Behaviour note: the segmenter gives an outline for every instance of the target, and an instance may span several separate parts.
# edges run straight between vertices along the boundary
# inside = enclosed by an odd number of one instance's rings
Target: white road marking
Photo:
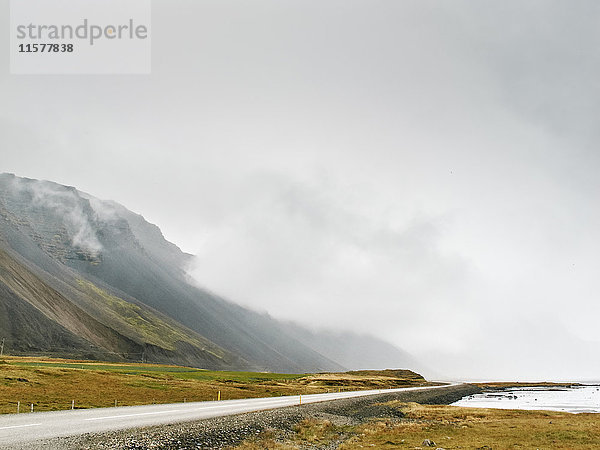
[[[117,419],[119,418],[152,415],[163,414],[179,412],[183,412],[200,411],[209,409],[228,408],[233,405],[219,405],[217,406],[209,406],[191,409],[174,409],[152,412],[145,413],[125,414],[110,416],[106,416],[93,418],[84,419],[87,421],[105,420],[112,419]],[[234,404],[233,406],[247,406],[252,405],[248,403]]]
[[[188,411],[201,411],[210,409],[229,408],[242,406],[246,406],[250,405],[247,403],[243,403],[245,404],[233,404],[225,405],[213,406],[199,407]]]
[[[124,414],[111,416],[107,416],[84,419],[84,420],[89,421],[116,419],[127,417],[143,416],[150,415],[164,414],[178,412],[183,412],[200,411],[212,409],[218,409],[229,408],[233,406],[237,407],[250,406],[255,406],[251,403],[242,403],[238,404],[229,404],[214,406],[205,406],[198,408],[190,409],[186,409],[166,410],[146,413]]]
[[[111,419],[115,419],[127,417],[141,416],[152,415],[163,414],[175,412],[180,412],[184,410],[166,410],[164,411],[150,412],[144,413],[126,414],[122,415],[108,416],[93,418],[89,418],[84,420],[89,421],[104,420]]]
[[[0,430],[2,430],[18,428],[28,427],[37,426],[41,425],[41,423],[36,423],[34,424],[18,425],[12,426],[0,427]]]

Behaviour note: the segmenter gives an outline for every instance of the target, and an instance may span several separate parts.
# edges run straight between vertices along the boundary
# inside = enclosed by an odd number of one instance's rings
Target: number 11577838
[[[43,43],[39,44],[35,43],[36,44],[19,44],[19,53],[36,53],[40,52],[55,53],[71,53],[74,49],[73,44],[49,44]]]

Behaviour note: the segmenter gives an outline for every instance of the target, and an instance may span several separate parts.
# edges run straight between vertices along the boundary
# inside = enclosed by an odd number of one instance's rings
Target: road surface
[[[0,416],[0,447],[4,448],[33,441],[60,437],[119,430],[148,426],[184,422],[229,415],[325,401],[393,392],[443,388],[454,384],[441,386],[417,387],[304,395],[204,402],[183,403],[75,410],[13,414]]]

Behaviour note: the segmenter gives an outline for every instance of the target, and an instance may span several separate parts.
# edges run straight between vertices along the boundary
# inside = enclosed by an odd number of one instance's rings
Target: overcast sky
[[[72,185],[101,198],[116,200],[160,226],[167,238],[198,257],[192,272],[201,284],[239,303],[284,318],[321,327],[371,333],[395,343],[446,376],[476,378],[597,379],[600,368],[600,208],[600,1],[454,1],[301,0],[293,1],[154,0],[152,9],[152,75],[76,76],[8,75],[8,33],[1,34],[0,113],[0,171]],[[0,28],[8,29],[8,0],[1,0]]]

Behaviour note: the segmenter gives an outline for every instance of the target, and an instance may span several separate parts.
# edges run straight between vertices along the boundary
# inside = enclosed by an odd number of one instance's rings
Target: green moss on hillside
[[[176,350],[176,342],[186,342],[198,347],[218,358],[222,358],[221,354],[216,353],[214,349],[207,349],[205,343],[185,332],[185,330],[171,325],[147,309],[133,303],[128,302],[101,289],[94,284],[86,280],[78,279],[78,284],[99,301],[101,301],[116,317],[121,319],[134,328],[136,332],[142,336],[146,343],[151,344],[169,350]]]

